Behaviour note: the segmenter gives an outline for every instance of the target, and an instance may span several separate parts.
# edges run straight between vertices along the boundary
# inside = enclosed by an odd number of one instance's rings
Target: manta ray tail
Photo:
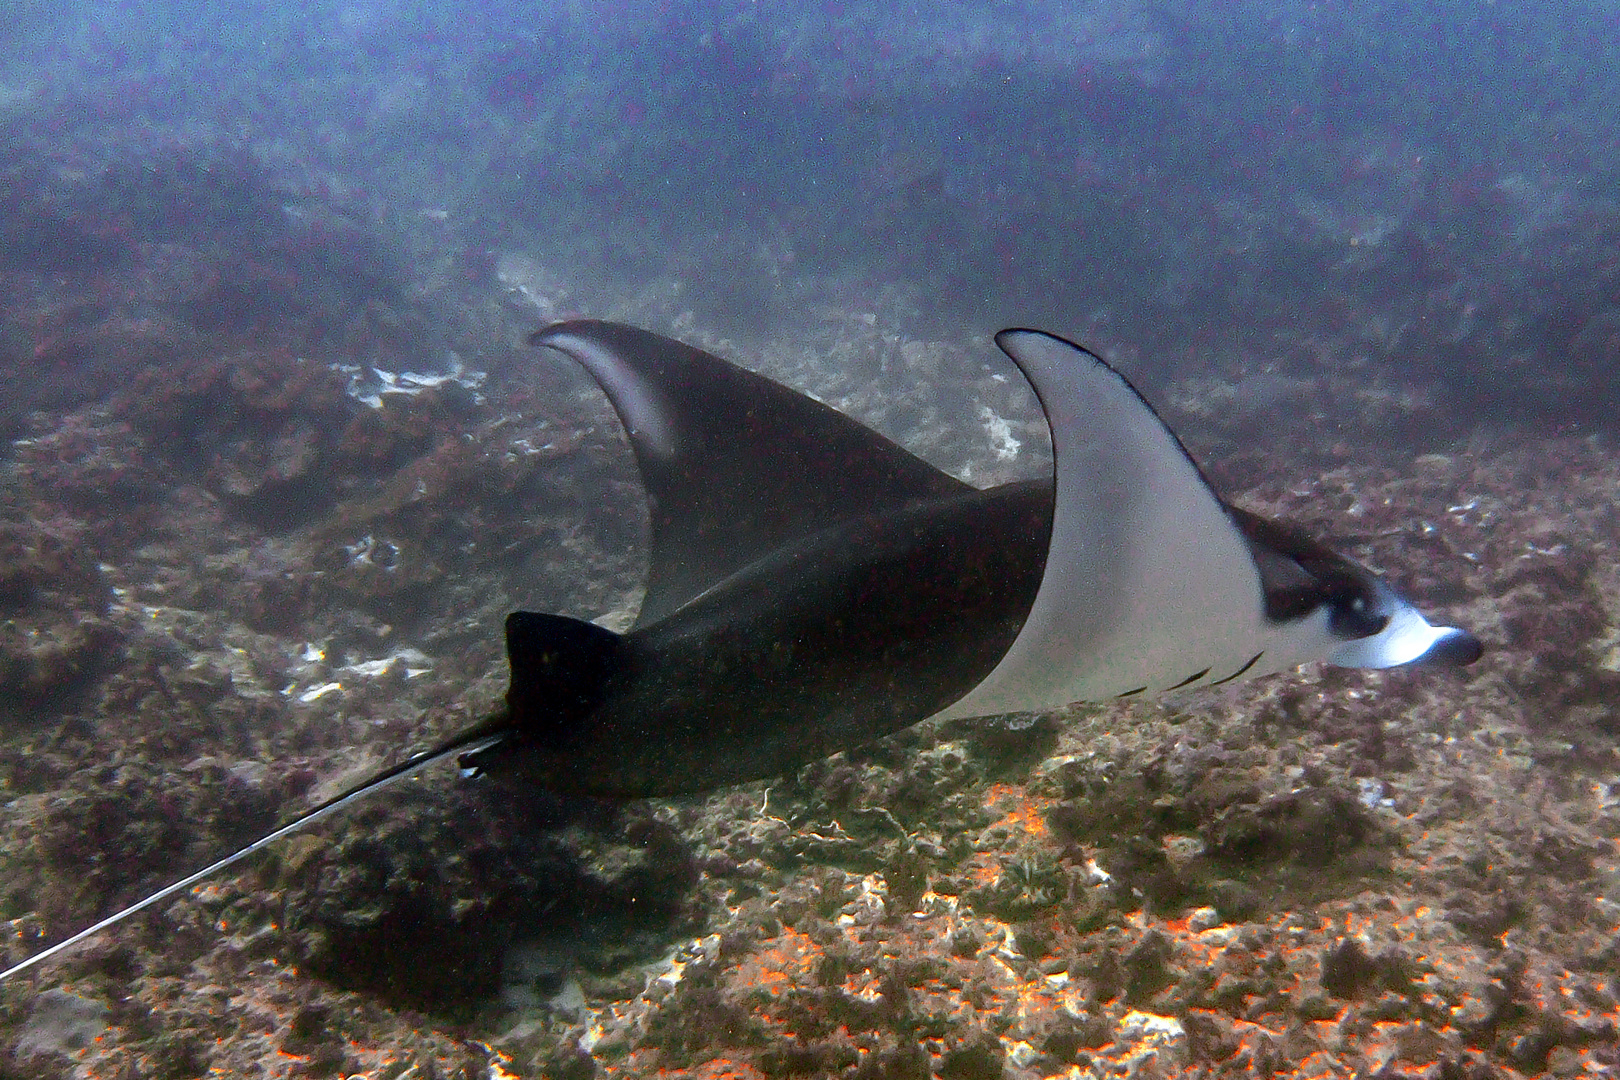
[[[621,636],[593,624],[564,616],[517,612],[506,619],[507,645],[512,677],[507,709],[497,711],[480,723],[427,750],[360,781],[244,847],[168,885],[0,973],[0,982],[62,953],[85,940],[238,863],[254,853],[352,803],[440,761],[455,757],[469,776],[481,772],[480,753],[514,736],[543,743],[558,743],[593,709],[614,666]]]
[[[486,721],[441,743],[435,747],[379,772],[337,794],[242,848],[170,884],[57,943],[0,972],[2,981],[60,954],[95,935],[239,862],[281,839],[310,825],[352,802],[460,752],[477,749],[502,738],[508,725],[505,713],[498,713]]]

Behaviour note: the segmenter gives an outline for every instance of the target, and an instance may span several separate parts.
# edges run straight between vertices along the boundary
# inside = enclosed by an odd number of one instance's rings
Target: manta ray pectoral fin
[[[692,346],[633,327],[603,321],[579,320],[552,325],[530,336],[530,344],[556,349],[583,365],[604,390],[624,426],[647,491],[652,533],[647,589],[637,626],[656,622],[747,565],[832,526],[868,514],[884,512],[907,502],[972,490],[876,432],[812,398]]]
[[[1047,710],[1080,700],[1104,700],[1126,694],[1157,692],[1198,682],[1193,671],[1230,673],[1266,646],[1243,639],[1257,618],[1261,602],[1257,570],[1241,534],[1181,442],[1127,380],[1099,357],[1058,336],[1036,330],[1010,329],[997,334],[996,342],[1029,380],[1049,423],[1053,442],[1056,500],[1052,537],[1042,583],[1023,630],[996,670],[946,715]]]
[[[1079,700],[1099,700],[1226,683],[1319,660],[1348,666],[1389,667],[1425,659],[1466,663],[1479,656],[1479,643],[1464,631],[1431,625],[1375,574],[1291,527],[1227,505],[1179,440],[1129,382],[1100,358],[1053,333],[1009,328],[995,339],[1033,385],[1052,432],[1056,498],[1051,545],[1036,599],[1017,639],[991,674],[942,714],[951,718],[997,712],[1046,710]]]

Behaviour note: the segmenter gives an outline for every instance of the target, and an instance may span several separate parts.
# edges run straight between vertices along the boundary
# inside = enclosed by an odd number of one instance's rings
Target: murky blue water
[[[623,320],[703,346],[821,399],[979,487],[1046,473],[1051,447],[1035,399],[989,340],[1003,326],[1038,326],[1084,342],[1129,375],[1234,502],[1291,519],[1388,575],[1430,612],[1475,629],[1490,651],[1467,675],[1302,675],[1139,709],[926,730],[788,778],[703,798],[612,807],[490,792],[434,774],[252,870],[4,991],[11,1057],[182,1076],[294,1060],[322,1075],[396,1075],[424,1061],[469,1075],[640,1072],[1051,1075],[1156,1055],[1163,1069],[1357,1068],[1565,1070],[1613,1068],[1616,640],[1612,447],[1620,337],[1617,14],[1604,4],[792,3],[17,3],[0,20],[0,772],[7,821],[0,906],[18,959],[489,711],[505,691],[500,619],[517,607],[629,624],[645,583],[649,511],[614,413],[583,373],[520,344],[535,327],[577,314]]]

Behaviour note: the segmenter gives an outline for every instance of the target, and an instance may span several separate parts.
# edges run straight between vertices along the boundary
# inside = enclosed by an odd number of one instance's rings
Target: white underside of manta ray
[[[1403,665],[1431,655],[1473,659],[1478,643],[1459,629],[1433,626],[1376,575],[1293,531],[1229,507],[1215,494],[1184,447],[1127,381],[1100,359],[1059,337],[1036,330],[1005,330],[995,339],[1035,387],[1054,437],[1056,500],[1052,537],[1040,590],[1015,642],[990,676],[943,713],[953,717],[1050,710],[1066,703],[1162,692],[1281,672],[1317,660],[1344,667],[1382,668]],[[1267,608],[1266,594],[1292,587],[1309,596],[1306,604],[1282,617]]]
[[[586,320],[555,324],[530,338],[581,363],[603,387],[623,424],[646,486],[652,528],[648,588],[636,625],[623,635],[565,616],[515,612],[505,626],[512,679],[505,705],[473,728],[358,784],[246,847],[11,968],[6,978],[181,890],[384,785],[454,755],[468,775],[586,795],[632,797],[700,791],[780,774],[927,719],[1052,710],[1069,704],[1192,689],[1288,669],[1313,660],[1353,667],[1390,667],[1423,660],[1470,664],[1481,649],[1465,630],[1434,626],[1377,575],[1291,528],[1224,504],[1171,431],[1123,377],[1085,349],[1040,330],[1006,329],[995,340],[1032,384],[1053,435],[1053,476],[981,490],[966,485],[834,409],[696,348],[626,325]]]

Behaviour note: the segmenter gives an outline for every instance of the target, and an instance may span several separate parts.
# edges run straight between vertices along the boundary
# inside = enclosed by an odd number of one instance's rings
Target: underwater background
[[[572,314],[621,319],[713,350],[831,403],[977,486],[1044,473],[1051,461],[1035,399],[990,342],[1004,325],[1033,325],[1082,341],[1128,374],[1235,504],[1293,521],[1385,574],[1436,620],[1473,629],[1488,653],[1466,672],[1316,669],[1153,702],[920,727],[779,779],[698,797],[613,804],[507,792],[430,771],[0,988],[0,1078],[381,1077],[755,1077],[1588,1076],[1620,1071],[1620,579],[1615,448],[1620,340],[1620,9],[1601,3],[819,2],[303,3],[9,1],[0,22],[0,901],[12,962],[258,835],[288,815],[482,717],[506,691],[501,619],[515,608],[630,621],[645,573],[647,512],[634,462],[606,398],[565,359],[522,344],[533,328]]]

